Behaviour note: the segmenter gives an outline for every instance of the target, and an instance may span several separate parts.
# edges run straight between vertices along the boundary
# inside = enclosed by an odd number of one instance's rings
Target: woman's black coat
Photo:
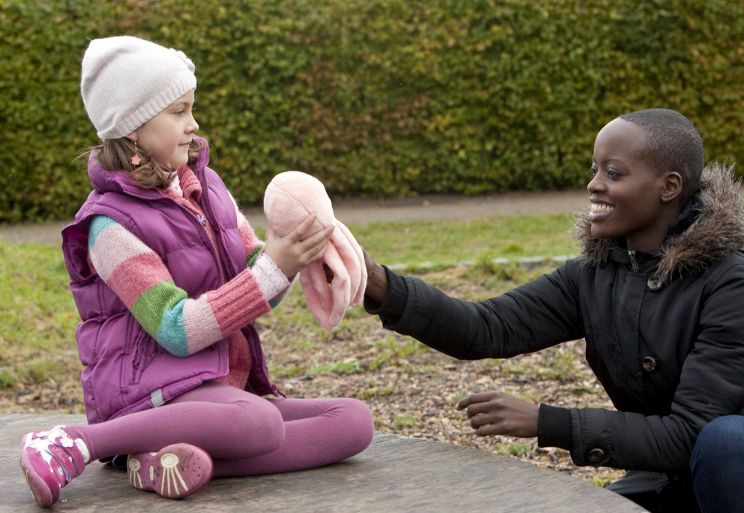
[[[477,303],[453,299],[417,278],[398,276],[388,270],[390,293],[382,305],[365,304],[368,312],[379,314],[386,327],[412,336],[434,348],[459,359],[502,358],[535,351],[566,341],[585,338],[587,361],[606,390],[617,411],[595,408],[560,408],[540,405],[538,444],[567,448],[577,465],[605,465],[624,469],[653,470],[674,474],[687,471],[692,448],[700,428],[715,417],[741,412],[744,405],[744,255],[739,251],[744,245],[744,208],[730,170],[713,165],[704,171],[701,190],[682,212],[658,254],[636,254],[624,250],[614,241],[591,238],[586,218],[577,226],[584,253],[553,272],[498,297]]]

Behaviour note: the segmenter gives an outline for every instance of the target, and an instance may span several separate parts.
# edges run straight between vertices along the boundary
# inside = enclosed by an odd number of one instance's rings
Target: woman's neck
[[[640,251],[649,253],[659,250],[667,236],[670,228],[680,214],[680,206],[674,205],[660,213],[658,221],[651,227],[646,230],[640,235],[635,237],[631,235],[626,237],[626,249],[633,251]]]

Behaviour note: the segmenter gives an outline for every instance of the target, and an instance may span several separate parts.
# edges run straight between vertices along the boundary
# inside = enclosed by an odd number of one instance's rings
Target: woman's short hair
[[[620,115],[620,119],[630,122],[640,127],[646,132],[648,140],[648,156],[660,172],[677,171],[682,177],[682,202],[685,202],[696,193],[699,188],[700,180],[704,165],[704,151],[702,138],[690,120],[677,111],[669,109],[653,108]]]

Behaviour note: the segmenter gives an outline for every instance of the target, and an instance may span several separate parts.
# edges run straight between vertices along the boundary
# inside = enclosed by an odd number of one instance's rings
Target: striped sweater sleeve
[[[287,294],[291,283],[278,267],[270,256],[263,252],[266,243],[259,240],[248,221],[240,210],[235,200],[230,196],[236,211],[238,230],[245,246],[247,256],[247,266],[252,268],[261,288],[272,309],[278,306]]]
[[[91,223],[89,233],[89,252],[91,263],[100,277],[120,298],[145,330],[168,352],[177,356],[189,356],[226,337],[271,309],[250,269],[245,270],[217,289],[205,293],[196,298],[189,298],[185,290],[177,286],[162,259],[136,236],[114,220],[105,216],[95,216]]]

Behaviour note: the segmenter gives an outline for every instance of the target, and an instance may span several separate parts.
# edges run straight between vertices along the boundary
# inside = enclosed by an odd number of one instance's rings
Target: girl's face
[[[665,237],[670,221],[664,191],[667,186],[666,175],[655,168],[647,155],[647,137],[645,131],[633,123],[617,118],[606,125],[596,136],[591,172],[593,176],[587,187],[590,197],[590,208],[591,236],[599,238],[615,239],[625,237],[628,249],[650,251],[657,249]]]
[[[187,164],[189,146],[195,133],[199,127],[193,116],[194,94],[193,90],[183,95],[134,132],[137,144],[145,150],[161,165],[172,170],[176,170]]]

